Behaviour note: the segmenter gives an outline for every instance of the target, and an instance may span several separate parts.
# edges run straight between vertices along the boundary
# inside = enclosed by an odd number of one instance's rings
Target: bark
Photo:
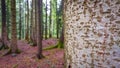
[[[60,38],[60,42],[63,43],[64,43],[64,28],[62,28],[62,30]]]
[[[52,1],[50,1],[50,12],[49,23],[50,21],[49,26],[49,38],[53,37],[52,36],[52,32],[51,27],[52,23],[51,25],[52,19],[51,21],[52,15]]]
[[[46,1],[46,15],[45,26],[45,39],[47,39],[47,0]]]
[[[32,43],[33,39],[33,0],[32,0],[31,7],[31,18],[30,29],[31,27],[30,32],[30,39]]]
[[[22,31],[21,28],[22,30],[21,18],[21,9],[22,11],[21,6],[21,0],[19,2],[19,39],[21,39],[21,35]]]
[[[36,25],[37,27],[36,22],[36,18],[37,20],[36,14],[37,16],[36,9],[36,0],[32,0],[32,18],[33,18],[31,23],[32,25],[32,34],[31,41],[33,44],[33,46],[36,46],[37,42],[36,44],[36,37],[37,39],[36,34]]]
[[[25,38],[28,42],[29,40],[29,4],[28,0],[27,1],[27,21],[26,19],[27,23],[26,21],[27,25],[26,34],[26,38]]]
[[[7,38],[8,34],[7,33],[6,20],[6,5],[5,0],[1,0],[1,7],[2,11],[1,9],[2,15],[2,40],[3,48],[8,48],[7,44],[8,38],[7,40],[8,36]]]
[[[6,19],[7,23],[6,22],[7,25],[7,38],[9,41],[10,37],[10,23],[11,25],[10,18],[10,7],[9,9],[10,4],[10,0],[7,0],[6,12],[7,16],[6,14],[7,18],[6,16],[7,21]]]
[[[65,0],[64,3],[64,26],[65,32],[64,30],[65,38],[65,59],[66,67],[64,68],[119,68],[120,66],[119,61],[120,63],[120,13],[119,9],[120,1],[118,0],[79,0]]]
[[[36,2],[37,6],[37,27],[36,25],[37,29],[37,41],[38,51],[37,55],[38,59],[39,59],[43,58],[42,51],[42,33],[41,29],[42,19],[42,0],[37,0],[37,4]]]
[[[34,33],[35,36],[34,37],[35,43],[38,43],[36,42],[37,40],[36,41],[37,35],[37,26],[36,28],[37,24],[37,2],[36,1],[38,0],[35,0],[35,17],[34,30],[35,30]]]
[[[59,37],[59,20],[58,22],[59,14],[57,8],[56,6],[56,29],[57,37],[58,39]],[[56,0],[56,5],[57,7],[57,2]]]
[[[12,37],[11,42],[11,49],[12,53],[16,53],[18,51],[17,44],[17,36],[16,23],[16,0],[11,0],[11,22],[12,26],[11,24],[12,28],[12,34],[11,39]]]

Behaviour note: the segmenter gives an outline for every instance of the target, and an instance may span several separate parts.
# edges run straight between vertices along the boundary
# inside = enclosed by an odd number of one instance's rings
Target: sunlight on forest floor
[[[37,49],[37,47],[28,46],[30,45],[28,44],[24,41],[20,41],[22,40],[18,41],[18,47],[22,52],[15,57],[13,57],[10,55],[4,56],[2,57],[0,56],[0,64],[0,68],[63,68],[64,64],[63,53],[64,55],[64,50],[62,49],[57,49],[47,50],[43,50],[43,55],[46,57],[40,60],[39,61],[36,57]],[[49,45],[53,45],[57,43],[57,40],[53,39],[49,39],[47,40],[43,40],[43,47],[48,47]],[[0,54],[1,55],[4,51],[2,50],[1,49]]]

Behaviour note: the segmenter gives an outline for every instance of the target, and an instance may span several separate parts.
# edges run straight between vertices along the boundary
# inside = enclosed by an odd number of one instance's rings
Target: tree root
[[[38,54],[36,55],[38,59],[46,58],[42,55],[40,55]]]
[[[57,45],[48,47],[43,49],[44,50],[50,50],[56,48],[64,48],[64,44],[60,42],[59,41]]]
[[[2,44],[1,46],[0,44],[0,50],[4,49],[8,49],[9,47]]]
[[[15,53],[12,53],[12,51],[10,47],[9,49],[2,54],[2,56],[5,56],[11,54],[20,54],[21,52],[18,48]]]
[[[31,41],[30,41],[27,43],[31,45],[29,46],[37,46],[37,45],[35,42]]]

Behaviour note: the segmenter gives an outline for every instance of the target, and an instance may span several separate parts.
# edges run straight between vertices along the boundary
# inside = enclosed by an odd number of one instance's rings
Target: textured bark
[[[35,21],[34,26],[35,30],[34,28],[35,32],[34,30],[34,36],[35,40],[34,38],[35,42],[36,44],[37,42],[36,43],[37,39],[36,41],[37,35],[37,26],[36,28],[37,24],[37,2],[36,1],[38,0],[35,0]]]
[[[32,0],[31,7],[31,18],[30,29],[31,27],[30,32],[30,41],[33,41],[33,0]]]
[[[58,39],[59,37],[59,20],[58,22],[59,14],[57,8],[56,6],[56,31],[57,37]],[[56,5],[57,7],[57,2],[56,0]]]
[[[7,24],[6,22],[7,26],[7,37],[8,41],[10,37],[10,31],[11,33],[10,28],[10,23],[11,25],[10,18],[10,14],[11,16],[10,11],[10,0],[7,0],[6,12],[7,16],[6,14],[7,17],[6,18]]]
[[[37,27],[36,22],[37,17],[35,16],[37,15],[36,10],[36,0],[32,0],[32,19],[33,17],[31,24],[32,24],[31,27],[32,25],[31,34],[31,42],[33,42],[33,46],[34,45],[38,44],[36,42],[36,37],[37,39],[36,34],[36,25]]]
[[[17,36],[16,23],[16,0],[11,0],[11,18],[12,30],[12,34],[11,38],[12,36],[11,43],[11,47],[12,53],[16,53],[18,51],[17,44]]]
[[[1,9],[2,15],[2,43],[4,48],[8,47],[7,46],[7,40],[8,42],[7,36],[8,34],[7,33],[6,20],[6,5],[5,0],[1,0],[1,7],[2,11]]]
[[[21,39],[22,28],[21,17],[21,9],[22,11],[21,6],[21,0],[19,0],[19,39]]]
[[[27,23],[26,21],[27,25],[26,23],[27,28],[26,31],[26,37],[25,38],[28,42],[30,40],[29,37],[29,4],[28,0],[27,1],[27,21],[26,19]]]
[[[49,26],[49,38],[53,37],[52,36],[52,32],[51,27],[52,23],[51,25],[52,19],[51,20],[52,16],[52,1],[50,1],[50,12],[49,23],[50,21]]]
[[[46,1],[46,15],[45,26],[45,39],[47,39],[47,0]]]
[[[37,41],[38,51],[37,55],[38,59],[39,59],[43,58],[42,53],[42,33],[41,29],[42,17],[42,0],[38,0],[36,1],[37,3],[36,2],[37,8],[37,27],[36,25],[37,29]]]
[[[65,0],[64,3],[64,22],[65,33],[64,31],[65,37],[65,48],[66,68],[119,68],[120,66],[120,0]]]

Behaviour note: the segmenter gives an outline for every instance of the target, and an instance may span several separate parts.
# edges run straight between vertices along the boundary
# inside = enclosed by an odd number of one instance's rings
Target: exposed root
[[[9,47],[3,44],[0,44],[0,50],[4,49],[8,49]]]
[[[37,54],[37,58],[39,59],[46,58],[42,55]]]
[[[48,47],[43,49],[44,50],[48,50],[56,48],[64,48],[64,47],[63,43],[59,42],[57,45]]]
[[[10,48],[1,55],[3,56],[7,56],[5,55],[13,54],[11,48]],[[21,52],[18,48],[14,54],[20,54]]]
[[[59,47],[57,45],[55,46],[50,46],[46,48],[42,49],[45,50],[49,50]]]
[[[11,49],[9,48],[8,50],[4,52],[2,56],[5,56],[11,53]]]

